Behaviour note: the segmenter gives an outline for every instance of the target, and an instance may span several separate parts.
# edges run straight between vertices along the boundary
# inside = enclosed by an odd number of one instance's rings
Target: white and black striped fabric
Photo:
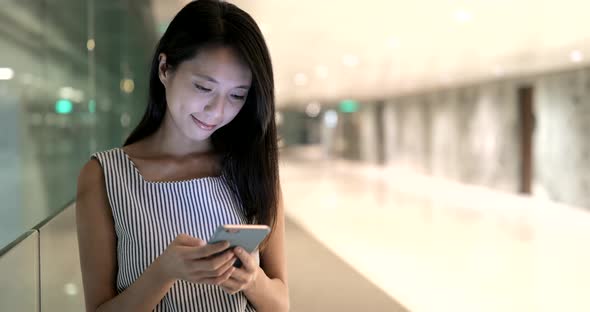
[[[159,256],[178,234],[184,233],[207,241],[213,234],[216,228],[222,224],[245,224],[245,218],[239,211],[237,202],[223,177],[208,177],[172,182],[155,182],[145,180],[131,160],[121,147],[93,154],[92,157],[99,161],[104,171],[107,193],[113,216],[117,238],[117,258],[118,262],[117,289],[119,294],[136,281],[144,270]],[[153,311],[196,311],[200,312],[237,311],[256,311],[242,292],[232,295],[225,293],[219,286],[200,284],[178,280]]]

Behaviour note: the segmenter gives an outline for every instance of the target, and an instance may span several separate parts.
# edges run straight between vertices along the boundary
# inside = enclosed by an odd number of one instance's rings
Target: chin
[[[194,141],[201,142],[210,139],[213,132],[206,134],[193,134],[192,136],[188,136]]]
[[[199,129],[200,130],[194,131],[194,128],[193,131],[192,131],[185,133],[186,136],[192,140],[198,142],[205,141],[211,138],[212,134],[218,129],[215,129],[211,131],[203,131]]]

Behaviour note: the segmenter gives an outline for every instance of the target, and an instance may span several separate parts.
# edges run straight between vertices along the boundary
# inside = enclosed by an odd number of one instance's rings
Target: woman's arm
[[[93,159],[85,165],[79,176],[76,205],[76,217],[79,249],[86,306],[86,311],[99,311],[103,312],[112,311],[152,311],[172,286],[174,280],[167,279],[161,272],[159,262],[155,261],[134,283],[121,294],[117,295],[116,288],[117,261],[116,254],[116,239],[112,214],[106,193],[104,175],[98,161]]]
[[[286,258],[284,248],[285,224],[282,196],[279,190],[279,198],[276,225],[267,243],[267,248],[262,252],[260,267],[256,262],[253,256],[236,250],[237,256],[241,259],[244,264],[244,268],[235,271],[231,278],[226,282],[221,285],[228,292],[233,293],[242,290],[248,299],[254,306],[258,312],[280,312],[289,310],[289,297],[287,281]]]

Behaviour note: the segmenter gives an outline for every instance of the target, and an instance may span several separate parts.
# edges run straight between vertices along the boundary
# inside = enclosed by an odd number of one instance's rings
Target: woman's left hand
[[[229,279],[228,279],[220,285],[226,292],[233,295],[241,291],[250,289],[255,283],[258,277],[260,267],[259,266],[254,256],[247,253],[243,248],[237,247],[233,251],[242,263],[242,268],[235,268]]]

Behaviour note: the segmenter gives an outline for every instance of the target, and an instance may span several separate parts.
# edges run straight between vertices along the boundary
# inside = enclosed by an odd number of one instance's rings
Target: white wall
[[[518,88],[526,84],[534,86],[536,122],[533,157],[534,169],[534,195],[569,204],[590,208],[590,141],[586,138],[590,130],[590,68],[559,73],[552,73],[540,76],[492,82],[450,90],[442,90],[407,96],[390,100],[385,110],[386,161],[389,166],[454,180],[464,183],[485,186],[499,190],[517,192],[520,178],[520,129],[517,96]]]

